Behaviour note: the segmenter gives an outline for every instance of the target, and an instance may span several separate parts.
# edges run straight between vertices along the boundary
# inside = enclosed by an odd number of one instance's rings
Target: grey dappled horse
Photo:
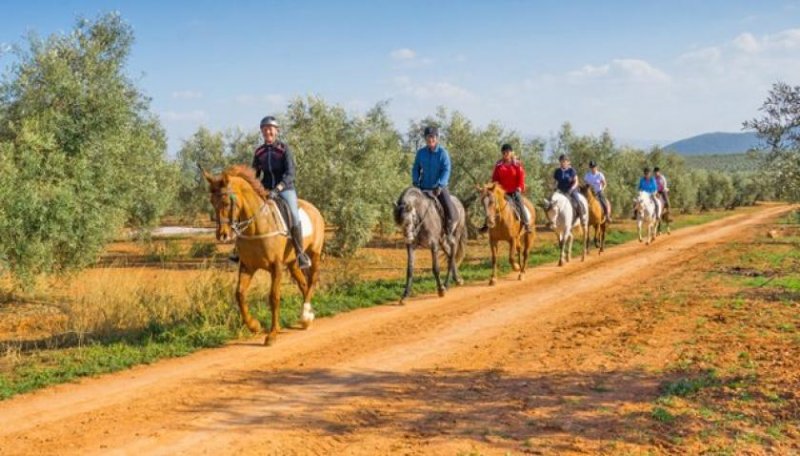
[[[458,267],[465,255],[467,236],[465,214],[465,210],[461,202],[451,195],[455,212],[456,224],[453,239],[449,240],[444,234],[443,219],[437,207],[439,203],[434,198],[427,196],[418,188],[410,187],[402,192],[394,207],[394,218],[396,223],[401,229],[407,249],[407,273],[405,289],[400,301],[401,305],[410,294],[413,279],[414,257],[414,249],[418,246],[431,249],[433,274],[436,281],[439,296],[443,296],[451,278],[458,284],[464,283],[458,273]],[[438,262],[438,254],[440,247],[448,258],[448,268],[444,283],[440,280],[440,274]]]

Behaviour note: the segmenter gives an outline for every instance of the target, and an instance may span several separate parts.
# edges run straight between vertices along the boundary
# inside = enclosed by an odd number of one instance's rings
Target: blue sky
[[[103,12],[117,11],[133,26],[136,38],[129,66],[129,74],[152,100],[152,107],[168,131],[171,153],[202,124],[215,130],[239,127],[254,132],[261,116],[282,111],[290,98],[314,93],[357,114],[382,100],[390,100],[389,110],[398,128],[405,131],[409,121],[432,114],[439,105],[459,110],[481,126],[493,119],[524,134],[548,137],[566,120],[579,132],[597,134],[608,128],[615,137],[631,143],[666,142],[709,131],[739,131],[742,121],[754,117],[771,84],[778,80],[800,85],[800,0],[769,1],[575,2],[499,1],[495,2],[417,1],[330,2],[172,1],[30,1],[5,4],[0,19],[0,50],[22,42],[30,30],[42,36],[70,30],[78,16],[92,18]],[[12,57],[0,54],[0,65],[6,67]]]

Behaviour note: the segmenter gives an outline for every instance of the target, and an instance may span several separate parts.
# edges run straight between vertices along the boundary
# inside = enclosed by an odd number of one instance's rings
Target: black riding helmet
[[[503,144],[500,151],[504,153],[508,151],[513,151],[513,148],[511,144],[505,143],[507,144]]]
[[[439,133],[437,127],[433,126],[429,126],[424,128],[423,135],[424,137],[433,136],[438,137]]]
[[[262,128],[265,126],[273,126],[277,128],[279,128],[279,124],[274,116],[266,116],[260,120],[260,128]]]
[[[589,167],[592,168],[593,168],[597,167],[597,163],[593,160],[590,160],[589,163]]]

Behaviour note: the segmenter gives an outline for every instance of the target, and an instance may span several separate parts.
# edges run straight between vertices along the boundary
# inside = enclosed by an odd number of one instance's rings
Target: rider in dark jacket
[[[274,199],[279,197],[286,201],[290,210],[293,224],[290,229],[291,236],[297,256],[299,267],[304,269],[311,266],[311,261],[304,251],[302,245],[303,239],[298,206],[298,200],[295,185],[296,168],[294,158],[290,148],[283,142],[277,140],[279,124],[273,116],[268,116],[261,119],[260,126],[264,143],[255,150],[252,166],[256,171],[256,177],[261,179],[262,184],[270,193],[270,197]]]
[[[571,166],[569,158],[563,154],[559,158],[560,167],[556,169],[553,176],[556,183],[557,190],[571,198],[578,217],[583,217],[583,208],[578,197],[578,191],[579,185],[577,173]]]

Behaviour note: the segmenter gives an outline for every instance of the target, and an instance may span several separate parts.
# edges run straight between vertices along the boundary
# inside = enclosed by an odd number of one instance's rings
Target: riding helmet
[[[273,126],[277,128],[279,127],[279,125],[275,117],[273,116],[267,116],[263,118],[262,118],[260,122],[260,128],[262,128],[265,126]]]
[[[507,144],[503,144],[501,148],[501,152],[513,151],[513,148],[511,144],[505,143]]]
[[[589,167],[592,168],[593,168],[597,167],[597,163],[593,160],[590,160],[589,163]]]
[[[423,134],[424,137],[432,136],[437,137],[439,136],[438,128],[434,126],[427,126],[429,127],[425,127]]]

